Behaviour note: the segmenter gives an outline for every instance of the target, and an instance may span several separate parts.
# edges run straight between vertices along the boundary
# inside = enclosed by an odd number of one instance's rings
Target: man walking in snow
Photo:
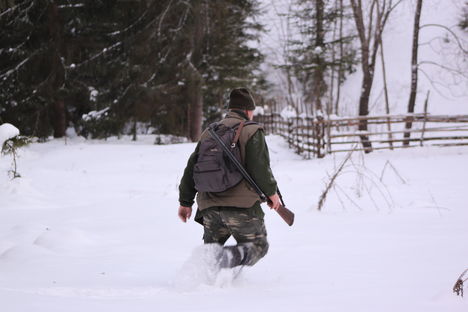
[[[199,154],[201,143],[211,136],[206,130],[202,133],[200,141],[189,159],[179,186],[179,198],[180,206],[177,214],[184,223],[191,217],[195,194],[198,207],[195,220],[204,226],[203,242],[218,248],[215,255],[220,268],[230,268],[241,265],[253,265],[267,253],[268,249],[267,235],[264,223],[264,213],[260,205],[260,197],[252,188],[245,179],[236,185],[222,192],[197,192],[193,175]],[[269,154],[262,127],[255,123],[247,123],[240,131],[238,139],[242,164],[246,170],[270,200],[269,207],[276,210],[280,207],[280,200],[277,191],[277,185],[270,168]],[[254,99],[247,88],[238,88],[231,91],[229,98],[228,113],[220,123],[229,127],[234,127],[243,122],[252,121],[255,107]],[[223,246],[232,234],[238,244],[234,246]]]

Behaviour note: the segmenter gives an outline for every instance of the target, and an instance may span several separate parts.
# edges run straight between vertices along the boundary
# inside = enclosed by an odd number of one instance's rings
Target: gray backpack
[[[237,185],[243,179],[242,175],[215,140],[210,136],[203,140],[200,144],[197,161],[194,166],[193,177],[195,183],[195,187],[198,192],[222,192]],[[238,142],[243,127],[250,124],[258,124],[255,122],[250,121],[248,122],[242,122],[232,127],[219,123],[214,123],[209,126],[221,139],[230,149],[234,156],[241,162],[241,154]]]

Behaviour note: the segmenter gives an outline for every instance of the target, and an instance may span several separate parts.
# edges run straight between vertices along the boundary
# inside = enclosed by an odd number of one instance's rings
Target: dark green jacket
[[[277,189],[277,185],[271,170],[268,148],[265,139],[263,129],[258,125],[247,125],[242,131],[239,143],[243,163],[245,168],[263,192],[268,196],[275,194]],[[223,192],[217,193],[200,192],[197,196],[197,203],[200,210],[215,206],[218,207],[227,206],[232,207],[247,208],[251,207],[260,200],[259,196],[249,184],[244,179],[241,183]],[[189,159],[179,186],[179,201],[182,206],[192,206],[194,202],[194,198],[197,193],[193,178],[193,167],[197,160],[199,147],[199,143]],[[240,111],[230,111],[221,122],[227,125],[232,126],[248,118]],[[206,138],[210,134],[206,131],[202,134],[200,142]]]

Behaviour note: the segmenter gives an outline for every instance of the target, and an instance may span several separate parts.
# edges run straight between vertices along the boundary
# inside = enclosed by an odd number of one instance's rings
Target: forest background
[[[86,0],[74,1],[30,0],[24,1],[0,0],[0,123],[13,123],[24,134],[46,140],[49,136],[60,137],[76,134],[90,138],[104,138],[115,135],[155,133],[182,136],[196,142],[204,126],[222,116],[230,88],[245,86],[251,88],[262,111],[293,111],[296,115],[317,116],[348,116],[413,112],[417,103],[423,101],[427,91],[432,91],[431,110],[438,112],[461,112],[468,110],[466,43],[468,28],[468,2],[461,0],[265,0],[261,1],[241,0],[163,0]]]

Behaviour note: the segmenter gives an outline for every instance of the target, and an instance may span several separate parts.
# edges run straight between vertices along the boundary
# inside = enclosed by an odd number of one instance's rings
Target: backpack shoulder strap
[[[254,121],[249,121],[245,122],[245,125],[260,125],[258,122]]]
[[[232,129],[236,129],[236,133],[231,145],[232,148],[234,148],[239,140],[241,133],[242,129],[246,126],[253,125],[255,125],[259,127],[259,129],[263,129],[261,125],[257,122],[253,121],[241,121],[240,123],[235,125]]]
[[[246,123],[245,121],[245,126],[251,125],[255,125],[259,127],[261,129],[263,129],[263,125],[255,121],[247,121]]]
[[[243,128],[246,123],[243,121],[241,121],[238,125],[235,136],[234,137],[231,146],[231,148],[234,148],[236,145],[239,139],[241,132]]]

